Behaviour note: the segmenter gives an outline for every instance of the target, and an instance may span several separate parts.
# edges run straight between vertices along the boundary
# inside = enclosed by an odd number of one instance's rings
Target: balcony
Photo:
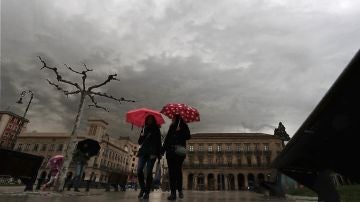
[[[233,155],[234,152],[231,150],[226,150],[225,153],[227,155]]]
[[[269,165],[253,165],[235,164],[187,164],[189,163],[183,165],[184,170],[185,169],[229,169],[233,168],[237,169],[242,168],[270,168]]]
[[[271,150],[266,150],[268,151],[263,151],[263,154],[266,156],[271,156],[272,152]]]
[[[258,156],[262,155],[263,151],[259,150],[255,150],[253,151],[254,155]]]

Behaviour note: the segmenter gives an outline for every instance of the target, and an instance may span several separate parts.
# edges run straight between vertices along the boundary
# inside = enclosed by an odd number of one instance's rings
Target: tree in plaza
[[[83,112],[84,104],[86,97],[90,98],[92,104],[89,105],[89,107],[94,107],[109,111],[108,109],[97,104],[96,97],[105,97],[116,101],[120,103],[127,102],[136,102],[133,100],[129,100],[122,97],[120,98],[112,97],[114,96],[95,90],[105,85],[114,80],[119,80],[116,78],[117,74],[113,74],[109,75],[107,79],[101,83],[87,87],[86,82],[87,77],[87,73],[93,71],[92,69],[88,69],[85,64],[83,65],[84,71],[78,71],[65,64],[65,67],[70,71],[75,74],[81,75],[82,80],[81,84],[65,79],[59,72],[57,67],[52,67],[48,66],[46,62],[39,56],[38,57],[42,64],[41,70],[46,69],[50,70],[54,72],[56,77],[57,83],[47,80],[49,84],[53,86],[67,96],[72,95],[80,95],[80,101],[74,123],[70,137],[69,142],[65,148],[64,154],[65,160],[61,169],[60,174],[60,178],[55,186],[55,191],[62,191],[64,186],[66,175],[70,164],[72,160],[72,156],[77,142],[77,130],[80,123],[81,117]],[[68,90],[59,85],[61,83],[66,84],[72,86],[73,90]]]
[[[275,128],[274,131],[274,135],[279,137],[282,141],[282,145],[284,148],[285,144],[285,141],[289,141],[290,139],[290,138],[285,129],[286,129],[282,123],[283,122],[279,122],[278,128]]]

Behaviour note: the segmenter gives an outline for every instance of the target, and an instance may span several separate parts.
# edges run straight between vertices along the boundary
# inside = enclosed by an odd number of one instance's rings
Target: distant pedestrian
[[[145,125],[143,131],[139,137],[138,142],[141,146],[138,152],[138,165],[137,172],[139,184],[141,189],[138,198],[148,199],[149,197],[151,187],[153,178],[152,176],[152,172],[154,164],[157,158],[159,159],[161,158],[160,154],[161,150],[161,135],[159,127],[154,116],[149,114],[145,119]],[[146,165],[146,182],[145,179],[144,172],[143,170]]]
[[[52,158],[48,161],[47,166],[48,167],[50,167],[50,178],[47,183],[42,186],[41,190],[44,191],[47,189],[49,189],[55,183],[58,178],[61,166],[62,166],[63,161],[63,156],[61,156],[62,158]]]
[[[188,126],[182,118],[177,114],[173,119],[168,131],[166,138],[165,138],[162,151],[166,153],[166,157],[168,165],[169,174],[170,188],[171,193],[167,200],[176,200],[176,189],[179,193],[179,198],[184,198],[182,187],[182,165],[185,159],[186,155],[186,140],[189,140],[191,138],[190,131]]]
[[[71,186],[74,186],[74,190],[75,192],[79,192],[79,188],[81,181],[82,176],[84,171],[85,165],[86,167],[87,162],[90,158],[89,154],[85,152],[83,152],[79,149],[77,148],[74,153],[72,161],[75,163],[76,167],[75,171],[75,175],[70,184],[68,188],[69,191],[71,188]],[[85,144],[84,143],[83,148],[87,148],[87,144]]]

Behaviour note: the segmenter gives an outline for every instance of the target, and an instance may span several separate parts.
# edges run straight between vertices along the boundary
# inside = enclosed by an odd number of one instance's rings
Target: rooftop
[[[279,139],[278,137],[270,134],[260,133],[196,133],[191,135],[192,137],[192,139],[213,138],[219,138],[224,139],[224,138],[228,139],[235,138],[258,138],[275,139]]]
[[[25,119],[23,117],[14,113],[10,111],[0,111],[0,114],[7,114],[11,116],[13,116],[20,119]],[[24,120],[27,122],[29,122],[29,120],[27,119]]]

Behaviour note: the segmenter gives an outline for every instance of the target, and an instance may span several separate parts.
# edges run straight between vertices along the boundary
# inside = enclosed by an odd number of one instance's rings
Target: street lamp
[[[26,91],[22,91],[20,95],[20,97],[18,101],[16,103],[20,104],[24,103],[22,101],[23,97],[27,95],[28,94],[32,95],[31,96],[25,111],[23,117],[25,120],[25,117],[32,101],[34,93],[33,95],[33,92],[30,90],[24,90]]]
[[[34,95],[32,91],[30,90],[26,90],[21,92],[19,100],[15,103],[20,104],[24,103],[22,101],[23,97],[27,95],[28,94],[32,95],[31,96],[26,108],[26,109],[22,117],[23,118],[23,122],[22,120],[19,124],[18,130],[17,128],[15,136],[13,143],[12,144],[13,149],[14,149],[17,139],[24,125],[26,120],[25,117],[29,108]]]

